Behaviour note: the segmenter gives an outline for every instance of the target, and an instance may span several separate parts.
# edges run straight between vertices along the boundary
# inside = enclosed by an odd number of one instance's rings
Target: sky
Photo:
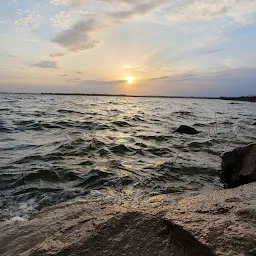
[[[36,92],[89,93],[180,96],[225,96],[256,95],[256,0],[5,0],[0,2],[0,92]]]

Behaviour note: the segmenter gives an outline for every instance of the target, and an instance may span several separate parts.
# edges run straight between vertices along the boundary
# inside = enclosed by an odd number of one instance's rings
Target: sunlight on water
[[[255,141],[255,126],[251,125],[256,121],[255,104],[243,102],[231,105],[229,101],[211,100],[143,98],[62,96],[30,95],[2,95],[0,97],[0,143],[1,161],[0,166],[1,212],[0,219],[9,216],[14,216],[25,211],[23,204],[27,205],[26,210],[36,207],[37,209],[74,198],[86,198],[96,194],[103,198],[111,193],[117,198],[129,198],[138,200],[152,196],[169,193],[175,196],[187,193],[198,193],[203,190],[219,189],[220,185],[217,173],[220,167],[220,156],[224,151]],[[183,135],[172,132],[178,127],[183,124],[192,126],[201,133],[195,135]]]

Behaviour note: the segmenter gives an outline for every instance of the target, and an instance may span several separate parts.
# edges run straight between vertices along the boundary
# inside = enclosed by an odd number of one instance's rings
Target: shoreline
[[[40,95],[61,96],[75,96],[96,97],[116,97],[145,98],[153,98],[174,99],[199,99],[220,100],[233,101],[252,102],[256,102],[256,96],[248,96],[228,97],[219,96],[221,97],[215,97],[185,96],[173,96],[153,95],[137,95],[117,94],[109,94],[79,93],[24,93],[4,92],[0,92],[0,94],[15,94],[20,95],[18,94],[25,95]]]
[[[254,255],[255,251],[256,231],[255,223],[256,215],[255,195],[256,183],[254,182],[237,188],[221,190],[189,197],[174,203],[170,201],[170,195],[162,195],[146,200],[138,205],[134,201],[127,204],[118,203],[110,200],[100,201],[96,198],[92,200],[73,200],[47,208],[33,215],[30,220],[18,220],[0,225],[2,231],[0,235],[0,254],[4,256],[11,255],[42,256],[51,255],[60,256],[81,255],[96,256],[104,254],[108,256],[127,255],[148,255],[148,246],[152,255],[186,255],[190,256],[199,255],[209,256],[214,255]],[[181,251],[186,254],[179,254]]]

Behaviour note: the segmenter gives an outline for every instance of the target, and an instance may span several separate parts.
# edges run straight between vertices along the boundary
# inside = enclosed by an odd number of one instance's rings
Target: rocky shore
[[[0,243],[0,256],[28,255],[32,256],[51,255],[84,255],[88,256],[103,255],[227,255],[256,255],[256,200],[255,196],[256,182],[233,189],[223,190],[198,196],[191,197],[170,203],[170,195],[157,196],[138,203],[133,202],[121,204],[108,201],[104,202],[96,200],[84,201],[72,201],[52,207],[34,215],[27,221],[20,219],[1,224]]]
[[[149,256],[211,256],[215,255],[236,256],[251,256],[256,255],[256,200],[255,196],[256,186],[255,178],[256,170],[256,145],[252,144],[245,147],[236,149],[223,155],[222,160],[222,170],[221,174],[223,182],[229,187],[237,187],[230,189],[224,189],[199,195],[182,198],[174,200],[172,195],[155,196],[142,200],[121,200],[117,192],[104,200],[100,199],[81,200],[74,200],[47,208],[31,216],[29,220],[18,218],[0,224],[0,256],[48,256],[52,255],[59,256],[117,256],[122,255],[127,256],[132,255]]]

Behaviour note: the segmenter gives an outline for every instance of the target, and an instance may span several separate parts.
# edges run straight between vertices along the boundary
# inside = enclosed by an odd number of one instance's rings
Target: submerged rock
[[[192,135],[197,134],[200,132],[198,131],[194,128],[189,126],[183,125],[182,124],[179,128],[174,131],[175,132],[182,134],[188,134]]]
[[[235,187],[255,181],[256,181],[256,144],[251,144],[247,146],[234,149],[233,151],[224,153],[222,157],[222,163],[221,178],[225,186],[229,188]]]

